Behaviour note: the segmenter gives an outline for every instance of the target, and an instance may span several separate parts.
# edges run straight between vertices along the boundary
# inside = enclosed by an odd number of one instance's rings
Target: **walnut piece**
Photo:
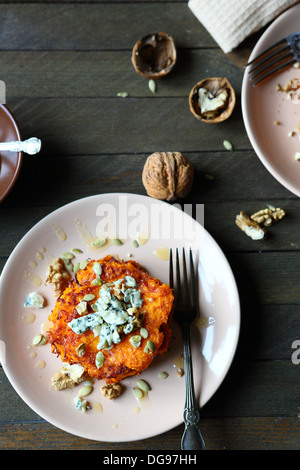
[[[122,389],[122,387],[120,383],[114,383],[110,384],[107,384],[103,386],[101,388],[103,396],[109,398],[109,400],[114,399],[120,396]]]
[[[71,388],[75,386],[76,382],[69,376],[63,372],[64,371],[58,370],[51,379],[52,386],[56,389],[58,390],[62,390],[67,388]]]
[[[53,265],[48,266],[48,270],[46,282],[52,283],[54,291],[56,295],[60,295],[64,290],[67,286],[71,277],[67,269],[66,269],[64,261],[60,258],[55,258]]]
[[[193,167],[186,157],[185,157],[179,152],[155,152],[147,158],[142,175],[142,180],[148,195],[154,198],[161,200],[173,201],[178,198],[186,197],[190,193],[193,182]]]
[[[269,226],[273,224],[273,222],[275,222],[281,220],[285,215],[285,211],[282,209],[269,206],[268,208],[264,209],[261,210],[255,213],[250,216],[252,220],[253,220],[259,224],[263,223],[265,226]]]
[[[265,237],[267,233],[265,229],[260,226],[257,222],[253,220],[246,214],[242,211],[241,211],[239,215],[236,216],[236,225],[250,237],[254,240],[261,240]]]
[[[86,375],[82,366],[76,364],[72,365],[66,364],[58,371],[57,371],[51,379],[52,386],[58,390],[62,390],[68,388],[72,388],[78,384],[84,381],[86,377]]]

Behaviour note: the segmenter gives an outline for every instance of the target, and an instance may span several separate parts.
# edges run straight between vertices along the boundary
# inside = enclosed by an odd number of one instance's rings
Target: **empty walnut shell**
[[[132,54],[132,62],[135,69],[139,74],[149,79],[158,79],[164,76],[170,72],[176,63],[176,48],[172,37],[167,34],[162,32],[150,34],[138,40],[133,49]]]
[[[204,122],[211,123],[219,123],[229,118],[235,106],[236,100],[235,91],[227,79],[228,78],[220,78],[215,77],[211,78],[207,78],[197,83],[192,89],[189,96],[189,106],[192,113],[196,118]],[[204,94],[206,94],[205,89],[208,97],[206,102],[213,108],[215,102],[215,109],[205,110],[201,108],[199,101],[199,91],[200,89],[204,90]],[[223,99],[221,103],[215,98],[220,98],[221,93]]]
[[[178,198],[182,198],[187,196],[191,190],[193,181],[193,167],[186,157],[185,157],[179,152],[155,152],[147,158],[142,175],[142,180],[148,195],[154,198],[162,200],[172,201]]]

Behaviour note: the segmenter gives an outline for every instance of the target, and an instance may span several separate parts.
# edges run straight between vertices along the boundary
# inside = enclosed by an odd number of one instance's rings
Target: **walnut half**
[[[285,216],[285,212],[283,209],[269,206],[268,208],[264,209],[261,210],[251,215],[251,219],[260,224],[262,223],[266,226],[269,226],[276,222],[280,220]]]
[[[256,221],[252,220],[249,216],[242,211],[241,211],[239,215],[236,216],[236,225],[250,237],[254,240],[260,240],[264,239],[267,233],[267,231],[259,225]]]
[[[64,261],[60,258],[56,258],[53,263],[53,265],[48,266],[48,271],[47,276],[46,283],[52,283],[53,288],[56,295],[60,295],[64,290],[67,286],[71,277],[67,269],[66,269]]]
[[[110,400],[116,398],[120,396],[122,389],[122,387],[120,383],[110,383],[112,384],[107,384],[103,386],[101,388],[103,396],[109,398]]]
[[[182,198],[187,196],[191,190],[193,182],[193,167],[186,157],[179,152],[155,152],[147,158],[142,175],[142,180],[148,195],[154,198],[161,200],[173,201],[178,198]]]

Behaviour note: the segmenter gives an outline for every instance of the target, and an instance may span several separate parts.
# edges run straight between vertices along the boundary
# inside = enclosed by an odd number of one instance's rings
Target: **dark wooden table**
[[[0,255],[1,269],[16,245],[33,225],[55,209],[74,200],[95,194],[121,191],[146,195],[141,176],[146,157],[156,151],[179,151],[189,158],[195,168],[195,183],[187,202],[205,204],[205,227],[223,249],[235,274],[241,300],[241,332],[237,352],[228,374],[217,392],[202,409],[202,427],[208,449],[300,449],[300,367],[292,363],[292,342],[300,337],[300,285],[299,199],[279,184],[266,170],[251,147],[242,120],[240,95],[244,64],[261,32],[248,39],[233,53],[225,55],[189,10],[186,1],[96,1],[4,1],[0,2],[0,79],[6,83],[6,102],[19,124],[23,139],[36,135],[44,142],[39,157],[24,157],[21,173],[12,191],[0,205]],[[0,449],[141,450],[179,450],[183,425],[157,437],[130,443],[110,443],[89,441],[69,434],[50,425],[33,412],[16,393],[0,368],[1,399],[0,414],[1,432]],[[159,81],[156,93],[150,93],[146,80],[136,73],[131,63],[131,51],[136,40],[147,33],[160,30],[172,35],[176,43],[178,55],[176,67],[170,75]],[[234,86],[237,96],[237,105],[230,119],[217,126],[202,125],[192,115],[188,106],[188,93],[195,83],[208,76],[226,76]],[[245,236],[235,225],[235,217],[242,209],[249,214],[267,205],[281,206],[288,214],[268,239],[258,243]],[[234,150],[228,152],[223,146],[223,139],[231,140]],[[128,92],[128,98],[117,98],[117,92]],[[205,175],[214,176],[213,180],[206,179]]]

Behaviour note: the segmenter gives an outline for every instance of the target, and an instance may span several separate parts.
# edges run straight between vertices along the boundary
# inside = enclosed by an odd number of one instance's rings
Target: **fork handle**
[[[182,449],[187,450],[204,450],[205,444],[199,427],[200,417],[200,411],[195,397],[193,376],[192,361],[190,338],[190,326],[182,328],[183,339],[184,364],[186,392],[185,405],[183,415],[185,426],[185,428],[181,444]]]

